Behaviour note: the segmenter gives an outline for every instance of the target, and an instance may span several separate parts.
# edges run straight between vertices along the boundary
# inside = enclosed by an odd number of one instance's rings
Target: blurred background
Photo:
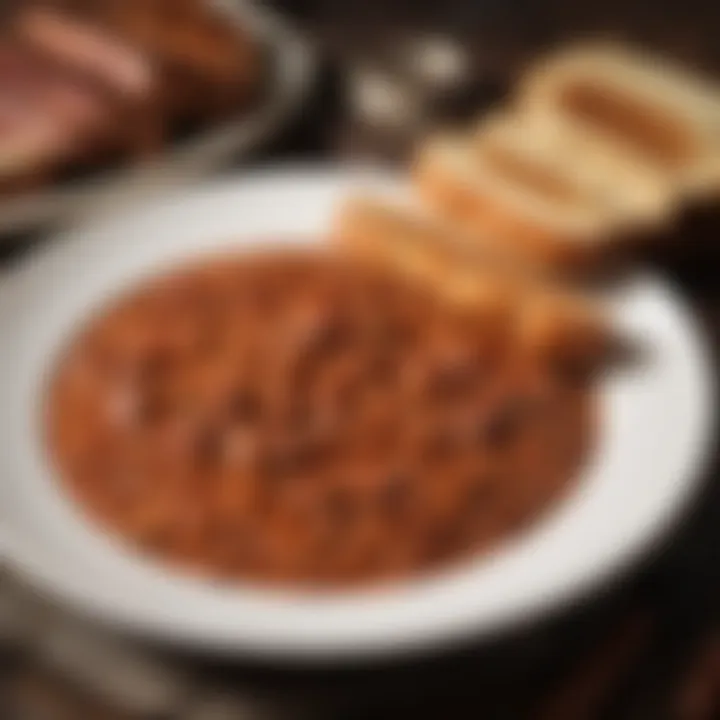
[[[0,47],[0,152],[6,169],[0,182],[0,273],[57,230],[99,212],[117,212],[148,192],[269,163],[399,162],[429,128],[470,118],[503,96],[516,74],[539,53],[564,41],[599,36],[633,41],[669,54],[720,77],[720,5],[711,1],[568,0],[283,0],[252,4],[226,0],[219,15],[200,0],[92,0],[52,4],[97,14],[144,39],[160,70],[156,75],[117,54],[99,64],[95,81],[103,92],[74,94],[56,89],[33,62],[14,53],[12,39]],[[176,654],[112,635],[36,596],[7,574],[0,585],[0,717],[10,720],[224,720],[284,717],[368,718],[429,716],[579,720],[583,718],[709,720],[720,717],[720,498],[712,467],[704,494],[689,517],[658,552],[616,586],[515,635],[410,662],[341,668],[300,668],[259,665],[252,658],[230,663]],[[687,259],[663,267],[688,294],[717,348],[720,314],[715,267]],[[2,2],[7,29],[35,2]],[[136,120],[125,133],[103,119],[121,112]],[[52,31],[29,15],[28,27],[52,47]],[[34,124],[33,106],[58,122]],[[20,171],[28,157],[42,157],[27,174]],[[78,144],[77,136],[95,138],[91,144]],[[2,94],[23,99],[15,105]]]

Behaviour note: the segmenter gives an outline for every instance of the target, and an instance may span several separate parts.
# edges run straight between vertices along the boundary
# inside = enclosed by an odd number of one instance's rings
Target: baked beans
[[[592,431],[593,397],[586,383],[564,380],[518,349],[509,326],[499,326],[446,306],[421,288],[328,255],[304,252],[215,259],[162,276],[109,304],[67,346],[50,381],[47,424],[49,451],[67,487],[96,520],[151,555],[220,578],[287,583],[335,585],[404,577],[478,553],[531,522],[570,484],[586,454]]]

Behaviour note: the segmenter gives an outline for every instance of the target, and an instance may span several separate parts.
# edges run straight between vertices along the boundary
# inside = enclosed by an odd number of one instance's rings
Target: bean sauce
[[[53,375],[48,392],[47,429],[49,452],[66,487],[94,520],[150,556],[221,579],[293,584],[337,585],[403,578],[480,553],[533,522],[571,485],[588,451],[593,422],[593,394],[587,386],[549,376],[538,394],[538,380],[546,371],[532,357],[522,358],[511,333],[489,335],[482,320],[450,308],[421,288],[319,253],[285,253],[215,259],[167,274],[110,303],[68,344]]]

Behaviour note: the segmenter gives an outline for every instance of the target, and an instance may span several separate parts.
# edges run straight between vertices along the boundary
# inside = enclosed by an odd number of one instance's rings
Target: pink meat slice
[[[109,115],[109,111],[101,99],[89,89],[43,66],[20,48],[2,45],[0,49],[0,174],[5,176],[64,159],[79,149],[81,145],[101,130]]]
[[[148,95],[153,85],[154,76],[151,64],[145,56],[130,46],[92,26],[48,9],[34,8],[22,14],[17,21],[16,30],[22,38],[61,64],[93,76],[124,96],[140,98]]]

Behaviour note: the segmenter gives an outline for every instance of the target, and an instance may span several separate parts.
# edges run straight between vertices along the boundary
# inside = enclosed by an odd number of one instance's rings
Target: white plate
[[[298,170],[253,175],[180,195],[116,221],[79,232],[37,252],[0,290],[0,438],[0,524],[5,558],[44,590],[92,614],[156,638],[219,650],[301,658],[391,653],[465,637],[483,635],[550,609],[609,579],[663,533],[692,494],[710,438],[713,390],[708,360],[693,319],[674,292],[658,278],[640,277],[613,299],[619,323],[643,337],[654,349],[647,363],[608,382],[603,391],[601,432],[597,456],[567,498],[525,535],[500,545],[494,553],[433,577],[411,583],[350,594],[281,593],[250,586],[223,588],[169,573],[135,555],[91,525],[63,493],[47,467],[38,427],[44,375],[60,344],[94,306],[144,273],[155,271],[190,255],[232,246],[241,249],[260,244],[304,243],[322,236],[337,200],[358,180],[346,172]]]
[[[187,140],[169,147],[152,162],[134,167],[100,171],[87,180],[56,185],[16,197],[0,198],[0,236],[31,230],[48,225],[64,226],[86,216],[115,211],[122,204],[129,204],[198,180],[244,157],[269,140],[299,108],[310,87],[316,65],[313,52],[302,36],[277,15],[246,0],[212,0],[214,4],[241,28],[249,28],[257,40],[266,47],[273,69],[267,78],[262,100],[252,107],[242,110],[239,115],[218,123]]]

